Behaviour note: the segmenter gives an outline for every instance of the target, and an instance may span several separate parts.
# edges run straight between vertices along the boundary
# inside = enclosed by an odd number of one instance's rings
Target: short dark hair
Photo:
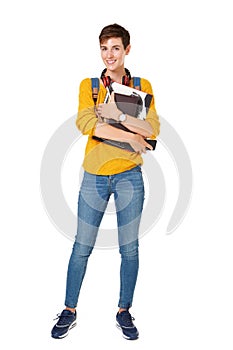
[[[128,31],[123,27],[115,23],[104,27],[101,32],[99,36],[99,41],[101,45],[105,40],[106,40],[113,37],[118,37],[122,39],[122,42],[125,50],[130,43],[130,35]]]

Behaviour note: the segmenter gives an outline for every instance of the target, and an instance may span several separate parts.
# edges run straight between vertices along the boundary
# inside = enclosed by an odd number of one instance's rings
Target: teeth
[[[112,64],[115,63],[115,60],[110,60],[112,61],[107,61],[108,64]]]

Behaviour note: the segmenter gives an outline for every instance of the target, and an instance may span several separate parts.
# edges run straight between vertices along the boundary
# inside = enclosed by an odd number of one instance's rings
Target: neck
[[[106,76],[110,76],[110,78],[114,81],[118,83],[121,83],[122,82],[122,78],[125,74],[125,70],[124,67],[119,68],[117,71],[111,71],[107,70],[105,74]]]

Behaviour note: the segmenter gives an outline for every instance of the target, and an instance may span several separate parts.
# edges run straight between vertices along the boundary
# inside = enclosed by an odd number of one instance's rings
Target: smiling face
[[[130,51],[130,45],[128,45],[125,50],[122,41],[122,39],[117,37],[107,39],[100,44],[101,56],[103,62],[107,69],[108,74],[109,73],[123,73],[124,71],[124,63],[125,57]]]

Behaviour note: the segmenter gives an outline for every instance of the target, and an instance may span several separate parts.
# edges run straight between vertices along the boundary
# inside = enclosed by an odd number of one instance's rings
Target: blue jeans
[[[139,263],[138,250],[138,235],[140,222],[144,199],[144,185],[140,166],[136,166],[135,168],[115,175],[104,176],[100,175],[95,175],[85,172],[79,193],[78,208],[78,223],[77,232],[72,252],[69,263],[67,275],[66,294],[65,305],[74,309],[77,305],[82,282],[85,275],[88,259],[94,247],[99,227],[111,194],[113,193],[117,218],[119,251],[121,255],[120,282],[120,294],[118,306],[122,308],[130,308],[132,305],[133,298],[138,272]]]

